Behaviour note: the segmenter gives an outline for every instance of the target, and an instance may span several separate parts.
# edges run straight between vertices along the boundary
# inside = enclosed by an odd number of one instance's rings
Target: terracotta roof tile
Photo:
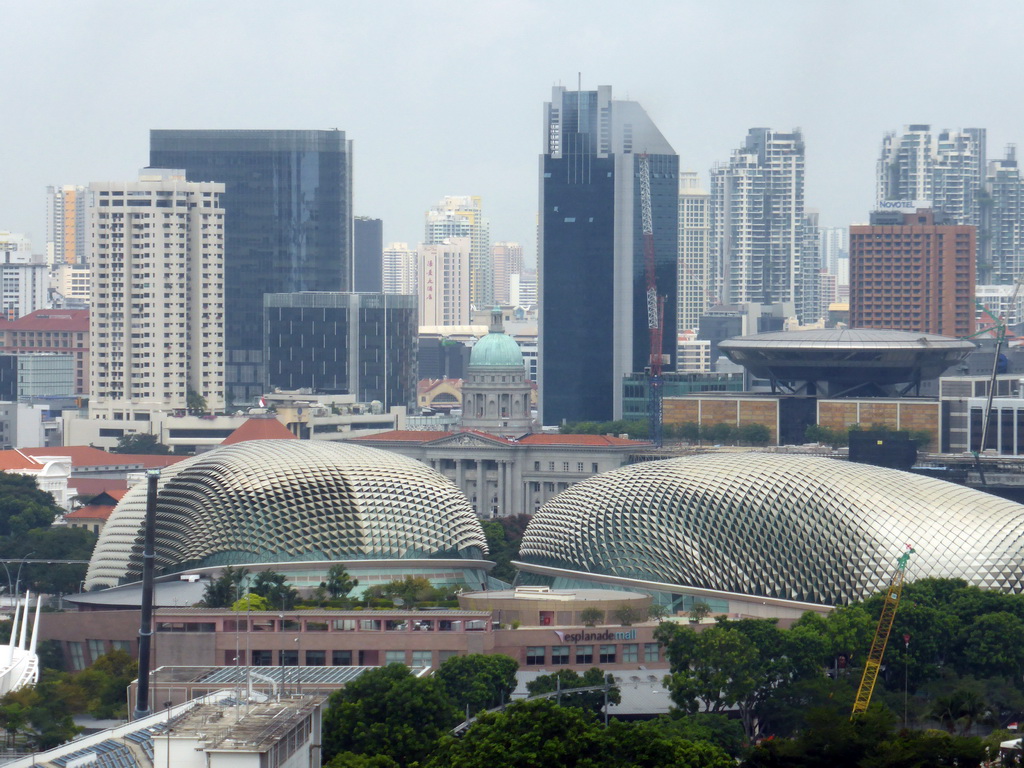
[[[453,434],[454,433],[442,431],[390,430],[390,431],[354,438],[352,442],[396,441],[419,442],[427,442]]]
[[[44,309],[35,311],[13,321],[0,322],[0,331],[54,331],[89,332],[89,310],[66,310]]]
[[[0,470],[5,471],[15,471],[29,469],[40,469],[43,463],[21,451],[15,450],[4,450],[0,452]]]
[[[222,441],[221,445],[231,445],[252,440],[277,439],[299,439],[276,418],[249,418]]]
[[[565,445],[588,446],[634,446],[647,445],[646,441],[631,440],[612,436],[577,434],[543,434],[533,434],[520,438],[518,442],[522,444],[533,445]]]
[[[86,505],[64,516],[64,519],[74,521],[86,519],[93,520],[93,519],[106,521],[109,517],[115,508],[114,506],[102,505]]]
[[[142,469],[159,469],[170,465],[182,460],[184,456],[167,455],[123,454],[112,453],[90,446],[64,446],[51,448],[40,447],[20,449],[23,454],[38,458],[52,456],[67,456],[71,457],[73,469],[84,467],[132,465],[137,466]]]

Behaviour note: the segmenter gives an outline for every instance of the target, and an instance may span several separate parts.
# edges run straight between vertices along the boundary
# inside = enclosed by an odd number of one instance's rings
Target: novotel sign
[[[582,631],[568,632],[555,630],[555,632],[561,642],[574,643],[593,641],[634,640],[637,638],[637,631],[634,629],[626,631],[615,631],[608,630],[593,632]]]
[[[876,210],[883,211],[897,211],[909,213],[914,213],[917,209],[932,208],[932,201],[928,200],[883,200],[877,202]]]

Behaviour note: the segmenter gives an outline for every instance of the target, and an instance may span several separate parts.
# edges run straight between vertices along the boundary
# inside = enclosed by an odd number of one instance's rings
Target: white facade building
[[[419,326],[447,325],[468,325],[470,318],[470,304],[471,240],[467,237],[453,237],[436,244],[424,244],[419,247]]]
[[[410,249],[407,243],[396,242],[390,244],[383,250],[382,259],[382,292],[388,294],[414,295],[418,293],[418,255],[416,250]]]
[[[1003,317],[1008,325],[1014,326],[1024,321],[1024,291],[1017,292],[1017,298],[1012,298],[1015,291],[1015,285],[976,285],[975,296],[978,304],[985,306],[976,306],[976,328],[981,329],[995,326],[995,319]]]
[[[523,307],[536,307],[538,303],[538,290],[537,269],[524,269],[521,273],[510,275],[510,290],[509,303],[514,306]]]
[[[749,131],[743,146],[735,151],[728,164],[718,164],[712,170],[711,178],[713,245],[718,297],[723,305],[793,302],[799,309],[802,305],[801,254],[803,250],[804,204],[804,143],[799,128],[785,134],[766,128],[754,128]]]
[[[34,311],[47,307],[48,278],[46,264],[43,257],[33,255],[30,241],[24,235],[7,232],[0,232],[0,305],[5,320],[15,320]]]
[[[680,172],[679,209],[679,253],[677,286],[678,296],[678,327],[680,333],[698,328],[700,316],[714,303],[714,292],[712,286],[710,194],[702,187],[698,172]]]
[[[521,244],[514,242],[496,242],[491,249],[491,253],[493,276],[493,303],[499,305],[508,304],[510,300],[510,282],[512,276],[520,274],[524,269],[523,257],[523,248]]]
[[[697,339],[695,331],[687,330],[679,333],[677,339],[677,360],[676,371],[680,373],[708,373],[712,372],[711,349],[711,340]]]
[[[83,308],[88,306],[91,292],[91,270],[86,264],[58,264],[50,271],[50,289],[53,301],[58,302],[65,308]]]
[[[90,320],[90,417],[147,421],[153,411],[186,410],[190,390],[204,397],[210,411],[224,408],[224,332],[223,313],[224,213],[220,200],[225,184],[187,182],[183,171],[145,169],[137,182],[102,182],[89,185],[96,205],[90,210],[90,261],[93,271]]]
[[[470,250],[469,294],[471,303],[480,309],[494,303],[493,294],[493,273],[491,259],[489,221],[483,217],[482,200],[480,196],[446,196],[426,213],[424,244],[438,245],[451,238],[468,238]]]

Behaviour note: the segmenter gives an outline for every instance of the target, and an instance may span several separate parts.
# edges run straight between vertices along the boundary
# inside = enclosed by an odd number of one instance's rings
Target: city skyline
[[[435,8],[396,2],[403,12],[313,3],[281,14],[275,5],[256,3],[177,9],[145,6],[123,15],[120,4],[99,1],[80,7],[15,2],[5,8],[12,39],[2,55],[5,92],[21,117],[6,126],[5,182],[0,194],[0,228],[28,234],[39,251],[45,242],[45,187],[129,177],[146,162],[148,131],[155,128],[333,128],[345,130],[355,146],[355,214],[384,219],[384,242],[417,242],[424,210],[444,195],[477,195],[485,199],[493,239],[523,242],[527,264],[535,262],[537,126],[542,125],[541,102],[553,83],[588,89],[610,83],[622,97],[642,103],[680,155],[680,169],[698,171],[705,182],[711,165],[727,160],[736,138],[753,126],[800,127],[807,143],[806,205],[821,211],[822,227],[865,222],[874,199],[874,166],[884,134],[921,121],[952,130],[973,126],[987,127],[990,156],[1019,139],[1020,106],[1005,97],[1013,19],[1023,12],[1011,3],[987,4],[988,14],[962,15],[952,3],[929,3],[927,14],[893,4],[884,5],[884,21],[864,7],[839,8],[784,2],[753,10],[743,4],[654,3],[642,13],[624,15],[609,3],[547,7],[538,3],[490,4],[459,13],[459,25]],[[101,82],[85,72],[116,68],[134,97],[133,109],[113,116],[100,95]],[[397,107],[417,116],[415,133],[389,117]],[[678,56],[680,35],[690,35],[685,61],[706,61],[698,71],[686,67]],[[175,57],[151,57],[150,47],[175,42]],[[928,61],[924,77],[910,75],[907,62]],[[68,59],[91,61],[80,72],[62,65]],[[134,69],[117,63],[144,58],[150,66]],[[331,46],[309,40],[314,27]],[[465,110],[465,93],[475,93],[473,110]],[[546,51],[543,64],[532,64],[534,51]],[[571,21],[575,34],[567,39],[559,32]],[[471,50],[446,42],[471,40]],[[991,30],[987,21],[997,14],[1002,22]],[[937,54],[936,39],[951,42]],[[460,81],[458,90],[439,84]]]

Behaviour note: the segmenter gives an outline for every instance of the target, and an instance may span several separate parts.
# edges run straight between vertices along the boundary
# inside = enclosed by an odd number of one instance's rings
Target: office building
[[[702,186],[698,173],[680,172],[679,219],[678,309],[679,314],[678,327],[680,333],[696,329],[699,325],[700,316],[714,303],[714,292],[712,286],[710,195]],[[684,369],[677,361],[677,371]]]
[[[46,190],[47,198],[47,263],[54,267],[65,264],[85,264],[87,259],[88,209],[88,196],[86,187],[73,185],[48,186]]]
[[[382,220],[368,217],[355,217],[354,222],[354,281],[352,290],[356,292],[382,293],[383,229]]]
[[[944,224],[940,213],[918,208],[915,212],[887,211],[872,213],[869,225],[850,226],[850,321],[853,328],[889,329],[963,337],[973,334],[975,327],[974,293],[975,289],[975,228],[967,225]]]
[[[717,164],[712,170],[711,182],[714,252],[718,295],[724,305],[751,303],[770,304],[781,302],[793,302],[801,322],[808,322],[801,258],[804,251],[804,142],[799,128],[785,134],[768,128],[751,128],[742,147],[734,151],[728,163]]]
[[[496,242],[491,249],[491,255],[494,284],[493,289],[493,304],[504,305],[510,303],[510,283],[512,275],[519,275],[523,270],[523,249],[521,244],[513,242]]]
[[[13,354],[52,353],[72,355],[75,360],[74,395],[89,395],[89,310],[39,310],[11,322],[0,322],[0,353]]]
[[[418,255],[416,250],[410,249],[407,243],[397,242],[389,244],[383,251],[382,262],[382,292],[389,294],[399,294],[414,295],[418,293]]]
[[[264,295],[265,331],[266,391],[307,389],[317,393],[354,395],[361,402],[379,401],[384,411],[396,406],[414,407],[416,401],[418,324],[415,296],[374,293],[345,293],[306,292]]]
[[[419,303],[419,326],[453,326],[469,324],[470,314],[471,261],[472,245],[469,237],[453,237],[436,244],[421,244],[418,251]]]
[[[984,188],[990,203],[982,209],[981,230],[985,235],[978,267],[978,279],[980,283],[1009,285],[1013,283],[1024,271],[1024,186],[1016,157],[1016,147],[1012,144],[1006,148],[1005,157],[989,161]]]
[[[479,196],[446,196],[426,213],[424,244],[439,245],[452,238],[468,238],[470,251],[469,290],[470,301],[476,308],[485,308],[494,303],[489,222],[483,217],[482,200]]]
[[[226,398],[236,404],[252,403],[260,395],[264,378],[262,323],[264,293],[314,291],[348,291],[352,289],[352,245],[351,144],[342,130],[153,130],[150,139],[150,165],[157,168],[184,168],[189,182],[222,182],[226,188],[223,203],[225,215],[224,328],[226,351]]]
[[[51,269],[49,275],[48,300],[51,307],[62,309],[84,309],[88,307],[91,290],[91,270],[86,264],[59,264]]]
[[[75,360],[71,354],[37,353],[20,354],[0,353],[0,401],[12,402],[25,398],[69,398],[75,394]]]
[[[839,259],[848,258],[848,233],[846,227],[819,227],[821,262],[822,269],[832,275],[838,275]]]
[[[145,169],[136,182],[96,182],[88,187],[97,204],[90,209],[91,249],[88,259],[94,274],[90,314],[90,417],[103,419],[148,421],[152,411],[186,410],[191,393],[201,396],[210,410],[224,408],[224,293],[225,213],[219,202],[225,185],[213,182],[187,182],[183,170]]]
[[[677,154],[638,102],[613,99],[610,85],[586,92],[555,86],[545,109],[541,179],[538,268],[540,276],[540,416],[542,424],[621,418],[620,382],[624,376],[651,365],[641,206],[641,153],[646,155],[649,171],[651,213],[657,292],[665,296],[661,348],[670,369],[674,366],[677,321],[677,290],[679,164]]]

